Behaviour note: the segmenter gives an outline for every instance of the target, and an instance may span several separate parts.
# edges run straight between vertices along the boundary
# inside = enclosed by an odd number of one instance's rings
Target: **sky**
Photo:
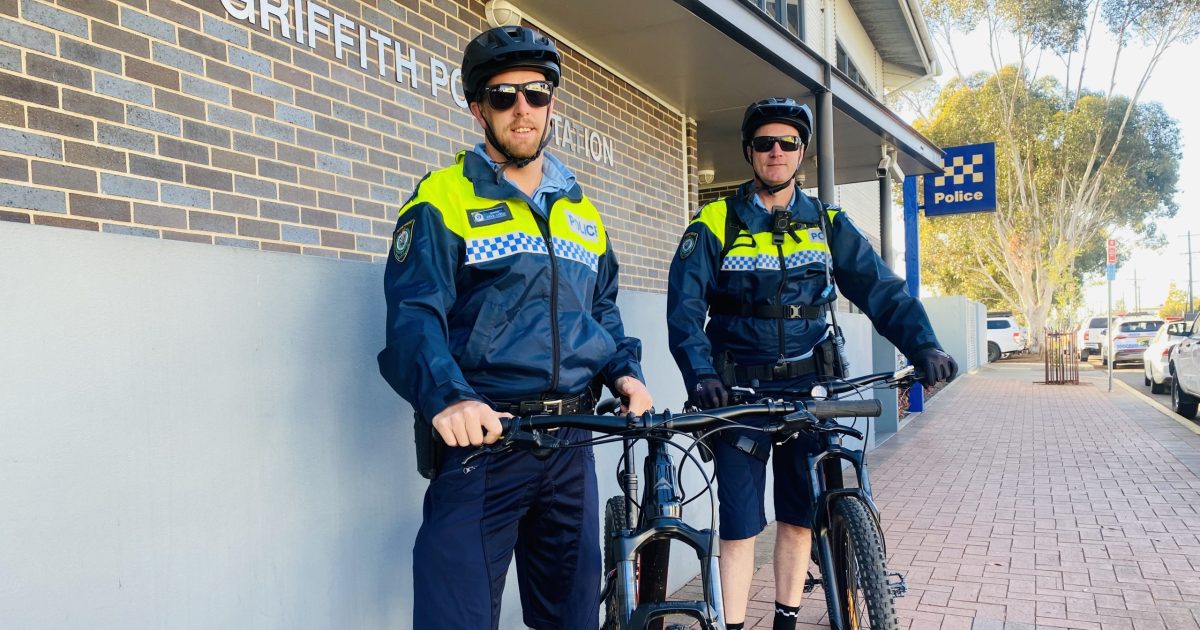
[[[1200,41],[1185,45],[1177,44],[1162,57],[1141,96],[1142,101],[1156,101],[1162,103],[1167,113],[1177,121],[1180,130],[1182,157],[1179,164],[1179,179],[1175,199],[1179,207],[1177,216],[1159,224],[1159,232],[1168,237],[1168,245],[1151,251],[1127,238],[1118,238],[1119,245],[1129,258],[1118,269],[1112,289],[1114,306],[1122,297],[1130,309],[1139,303],[1143,310],[1161,305],[1173,280],[1178,288],[1186,289],[1188,278],[1186,232],[1192,231],[1193,292],[1200,298],[1200,84],[1195,81],[1200,53]],[[1103,30],[1094,38],[1084,81],[1086,87],[1106,92],[1116,50],[1115,40]],[[986,30],[957,38],[955,51],[963,72],[991,71],[993,67],[986,42]],[[1118,69],[1117,93],[1132,94],[1151,53],[1135,43],[1124,49]],[[1107,300],[1107,284],[1102,277],[1085,284],[1085,301],[1091,313],[1105,313]],[[1063,75],[1063,65],[1049,56],[1043,58],[1041,74]],[[954,75],[948,60],[942,59],[943,73],[938,80],[943,84]],[[1138,291],[1135,299],[1135,273]]]

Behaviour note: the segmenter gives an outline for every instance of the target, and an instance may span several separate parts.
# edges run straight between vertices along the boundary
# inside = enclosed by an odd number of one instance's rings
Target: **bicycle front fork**
[[[650,523],[648,528],[619,537],[614,547],[618,552],[616,595],[623,604],[621,609],[629,612],[628,621],[621,626],[621,630],[645,630],[655,620],[671,615],[682,615],[701,622],[700,630],[726,630],[720,584],[719,553],[710,553],[715,546],[714,533],[709,530],[696,530],[678,518],[662,517]],[[678,600],[637,602],[638,586],[637,557],[647,546],[659,543],[668,544],[673,540],[683,542],[694,550],[701,563],[702,588],[706,599],[692,601]],[[641,569],[642,589],[646,591],[647,568],[644,563]]]

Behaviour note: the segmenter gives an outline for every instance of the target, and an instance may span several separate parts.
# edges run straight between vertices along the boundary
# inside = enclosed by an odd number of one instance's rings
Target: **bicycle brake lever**
[[[469,466],[470,462],[484,455],[498,454],[510,451],[519,443],[528,444],[531,449],[552,449],[568,446],[570,442],[546,433],[535,431],[514,430],[507,435],[504,440],[493,445],[484,446],[476,450],[463,459],[462,464],[464,474],[472,471],[478,466]]]
[[[470,466],[471,462],[485,455],[497,454],[505,452],[512,448],[512,444],[507,440],[494,445],[490,445],[481,447],[468,455],[462,460],[461,465],[464,474],[468,474],[474,470],[478,466]]]
[[[809,429],[815,425],[815,419],[812,414],[804,410],[798,410],[784,416],[781,421],[769,423],[765,428],[768,433],[777,434],[787,432],[789,437],[800,431]]]

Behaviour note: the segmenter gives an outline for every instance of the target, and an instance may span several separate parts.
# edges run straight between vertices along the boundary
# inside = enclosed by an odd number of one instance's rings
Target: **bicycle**
[[[805,581],[804,593],[810,593],[819,585],[825,593],[830,627],[835,630],[856,630],[860,628],[895,630],[900,628],[894,600],[907,592],[905,575],[888,571],[886,545],[882,530],[879,511],[873,501],[863,448],[847,448],[841,444],[842,435],[865,441],[866,437],[855,428],[827,422],[806,427],[817,434],[819,448],[806,458],[813,499],[813,559],[820,569],[821,577],[813,577],[811,571]],[[918,376],[911,365],[893,373],[880,373],[808,386],[799,390],[773,390],[767,394],[801,402],[809,408],[829,404],[816,399],[859,391],[870,385],[883,382],[890,387],[908,386],[916,382]],[[763,395],[748,388],[734,387],[734,400],[744,400]],[[848,487],[844,483],[843,462],[852,466],[857,485]],[[857,416],[879,416],[878,412]]]
[[[697,439],[689,449],[670,441],[673,436],[689,436],[691,432],[713,433],[729,427],[746,427],[733,421],[744,417],[771,418],[761,427],[752,427],[782,438],[804,430],[863,438],[861,431],[832,422],[837,417],[879,416],[883,409],[877,400],[795,400],[789,402],[768,398],[761,401],[701,412],[672,415],[669,410],[658,414],[615,416],[602,414],[616,408],[616,401],[603,402],[596,415],[526,416],[503,420],[504,434],[498,443],[478,449],[462,461],[466,471],[475,458],[516,448],[545,449],[565,448],[616,441],[609,438],[573,443],[557,438],[550,429],[572,426],[621,439],[624,451],[619,477],[624,493],[610,498],[605,505],[604,556],[605,585],[602,596],[606,613],[603,630],[663,630],[668,615],[681,615],[699,622],[701,630],[725,630],[716,539],[712,529],[697,529],[682,521],[683,494],[668,447],[680,448],[686,458],[695,461],[692,451],[700,445]],[[666,600],[667,570],[671,540],[678,540],[694,550],[702,568],[703,599],[694,601]],[[629,469],[635,443],[645,439],[648,448],[643,467],[646,477],[655,481],[645,487],[639,503],[632,500],[638,493],[639,477]],[[911,374],[911,367],[896,373],[882,373],[844,382],[862,387],[886,379],[898,384]],[[871,529],[864,525],[862,515],[852,509],[844,508],[850,516],[836,522],[851,524],[855,536]],[[835,568],[845,566],[832,559],[845,557],[825,548],[821,566]],[[878,513],[869,497],[869,485],[865,492],[865,504],[874,516],[873,531],[878,532]],[[845,457],[853,453],[837,445],[815,463],[823,462],[825,456]],[[846,618],[833,613],[841,604],[836,595],[829,599],[831,621]],[[832,505],[834,498],[860,496],[847,489],[843,494],[821,498]],[[866,480],[860,454],[852,460],[861,471],[860,486]],[[681,630],[687,626],[673,625],[664,630]],[[834,628],[859,628],[838,623]],[[837,583],[831,576],[826,583]]]

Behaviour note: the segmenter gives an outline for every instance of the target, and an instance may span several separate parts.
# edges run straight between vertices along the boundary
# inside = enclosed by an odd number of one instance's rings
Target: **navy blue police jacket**
[[[583,392],[598,375],[611,389],[617,378],[629,375],[642,379],[639,340],[625,335],[616,300],[618,289],[618,264],[598,212],[573,181],[569,189],[550,194],[543,209],[494,171],[483,157],[468,151],[459,153],[455,165],[429,173],[400,211],[384,276],[386,304],[386,347],[378,356],[379,370],[387,382],[428,420],[452,403],[470,399],[486,402],[536,399],[544,395],[572,396]]]
[[[823,308],[814,319],[773,319],[714,313],[704,326],[711,302],[730,302],[737,304],[821,306],[836,299],[838,289],[870,318],[876,329],[906,355],[939,345],[922,304],[906,292],[905,282],[889,269],[843,210],[803,194],[797,186],[789,212],[795,227],[793,235],[785,235],[783,245],[774,244],[770,215],[752,203],[748,181],[732,196],[706,204],[691,221],[672,260],[669,275],[667,317],[671,351],[690,391],[701,378],[717,375],[713,358],[728,352],[735,364],[762,365],[803,357],[826,337],[828,329]],[[742,227],[728,253],[722,258],[728,212],[735,212]],[[821,221],[820,212],[827,214],[828,221]]]

